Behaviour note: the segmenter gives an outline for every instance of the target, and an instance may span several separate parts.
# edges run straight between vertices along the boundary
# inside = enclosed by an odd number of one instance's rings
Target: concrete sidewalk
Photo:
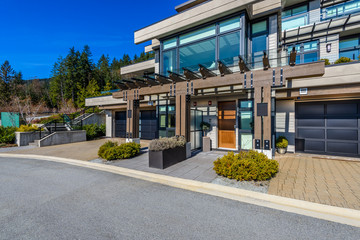
[[[58,157],[65,158],[80,160],[89,161],[98,158],[98,151],[101,145],[110,140],[112,141],[116,141],[120,143],[125,143],[125,139],[117,138],[105,138],[97,140],[89,141],[74,143],[59,145],[52,146],[39,148],[35,147],[36,148],[18,148],[18,150],[15,148],[9,148],[9,153],[16,154],[22,154],[37,155]],[[142,147],[147,147],[150,141],[141,141]],[[7,152],[4,149],[3,152]]]
[[[190,158],[186,160],[165,169],[164,170],[160,169],[150,168],[149,165],[148,151],[134,158],[130,159],[107,162],[107,164],[127,168],[152,173],[156,173],[169,176],[177,177],[185,179],[195,180],[203,182],[211,182],[218,176],[213,169],[214,165],[213,163],[218,157],[222,157],[226,152],[211,151],[213,152],[200,152],[196,153]]]

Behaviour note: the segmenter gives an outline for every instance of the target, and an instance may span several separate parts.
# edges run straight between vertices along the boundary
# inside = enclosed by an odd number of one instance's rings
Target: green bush
[[[351,59],[346,57],[342,57],[340,58],[334,62],[334,64],[338,64],[343,63],[351,62]]]
[[[140,151],[140,144],[134,143],[125,143],[120,145],[119,146],[117,142],[108,141],[100,147],[98,152],[98,156],[109,161],[113,160],[122,159],[126,159],[131,158],[137,155]]]
[[[55,122],[60,123],[58,122],[63,122],[63,115],[61,114],[57,114],[53,115],[49,117],[38,119],[36,119],[32,122],[35,123],[42,124],[46,124],[51,122]]]
[[[329,59],[319,59],[325,61],[325,65],[330,65],[330,63]]]
[[[0,126],[0,143],[9,144],[11,144],[15,142],[15,133],[17,128],[15,127],[6,127]]]
[[[162,151],[168,149],[176,148],[177,147],[181,147],[185,146],[186,142],[185,138],[182,136],[178,137],[164,138],[156,139],[152,140],[149,145],[149,150],[152,151]]]
[[[288,146],[288,142],[287,138],[283,136],[279,136],[276,141],[276,147],[279,148],[287,148]]]
[[[36,126],[30,125],[22,125],[16,130],[19,132],[31,132],[39,130],[40,129]]]
[[[100,125],[94,124],[90,124],[88,125],[84,125],[81,129],[86,131],[86,134],[87,140],[93,140],[102,136],[105,136],[106,134],[106,126],[103,124],[99,126]]]
[[[268,180],[277,174],[279,165],[277,161],[268,159],[266,155],[252,150],[251,151],[245,152],[243,151],[237,154],[230,152],[226,155],[221,158],[218,158],[214,163],[214,169],[218,175],[226,177],[230,179],[235,179],[239,181],[252,181],[250,180],[261,181]]]

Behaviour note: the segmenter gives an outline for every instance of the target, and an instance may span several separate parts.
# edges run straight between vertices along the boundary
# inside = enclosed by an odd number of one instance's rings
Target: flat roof
[[[175,7],[175,9],[177,12],[181,12],[198,5],[202,3],[208,1],[212,1],[210,0],[190,0],[186,2],[179,5]]]

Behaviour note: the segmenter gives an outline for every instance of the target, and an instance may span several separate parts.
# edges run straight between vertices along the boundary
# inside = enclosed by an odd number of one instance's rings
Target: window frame
[[[339,58],[341,57],[341,53],[357,50],[358,52],[358,56],[355,56],[355,59],[350,59],[353,60],[357,60],[360,55],[360,35],[356,34],[357,35],[352,35],[340,38],[339,41]],[[357,38],[358,42],[358,45],[353,47],[341,48],[340,47],[340,42],[344,40],[350,39],[352,38]]]
[[[310,18],[309,15],[309,3],[299,3],[301,4],[296,4],[285,8],[284,7],[283,12],[290,10],[291,11],[291,15],[289,16],[281,16],[281,30],[283,31],[286,29],[283,29],[283,21],[291,20],[297,18],[301,17],[302,16],[306,16],[307,18],[307,22],[304,26],[308,25],[309,23]],[[306,6],[307,11],[303,13],[301,13],[293,14],[293,10],[299,7],[303,7],[301,6]]]
[[[297,51],[297,56],[300,56],[300,63],[296,63],[299,64],[307,64],[304,61],[304,56],[305,54],[314,53],[316,52],[317,54],[317,58],[319,61],[320,57],[320,44],[318,39],[315,40],[302,42],[297,42],[293,44],[287,45],[286,44],[286,49],[289,53],[289,49],[291,46],[291,48],[295,47],[295,49],[298,44],[300,48],[300,51]],[[310,50],[305,52],[304,49],[304,44],[314,42],[316,41],[317,42],[317,46],[316,50]]]

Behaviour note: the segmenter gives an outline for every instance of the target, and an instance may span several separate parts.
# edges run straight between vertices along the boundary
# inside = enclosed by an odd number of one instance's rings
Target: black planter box
[[[186,159],[186,148],[185,146],[183,147],[177,147],[172,149],[168,149],[161,151],[149,151],[149,167],[161,169],[164,169],[182,161]]]

